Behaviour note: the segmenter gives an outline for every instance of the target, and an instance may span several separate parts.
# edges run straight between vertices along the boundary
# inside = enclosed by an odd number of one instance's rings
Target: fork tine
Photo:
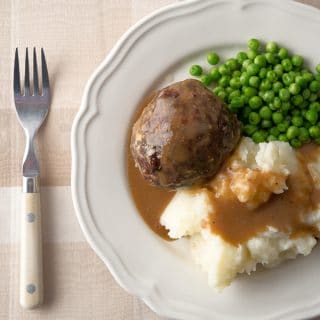
[[[33,53],[33,83],[34,81],[33,88],[33,93],[34,95],[38,95],[39,93],[39,88],[38,75],[37,58],[36,53],[36,49],[34,46]]]
[[[14,70],[14,78],[13,82],[14,90],[14,94],[21,94],[20,79],[19,61],[18,48],[16,48],[15,53]]]
[[[42,47],[41,50],[41,54],[42,72],[42,95],[49,94],[49,79],[47,66],[44,51]]]
[[[29,68],[29,63],[28,52],[28,48],[26,48],[26,52],[25,65],[25,84],[24,95],[30,95],[30,85]]]

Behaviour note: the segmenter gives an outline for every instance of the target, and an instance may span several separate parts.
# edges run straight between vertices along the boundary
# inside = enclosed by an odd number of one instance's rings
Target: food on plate
[[[241,130],[240,124],[235,115],[231,113],[217,97],[197,80],[185,80],[171,85],[157,92],[151,102],[147,105],[139,118],[133,126],[131,141],[131,149],[135,162],[144,178],[152,184],[168,188],[175,188],[194,184],[214,175],[220,167],[222,163],[239,142]]]
[[[316,68],[316,74],[312,73],[304,64],[304,60],[302,56],[296,54],[290,55],[287,49],[272,41],[263,46],[257,39],[249,39],[247,52],[241,51],[218,66],[219,58],[218,53],[210,52],[207,56],[207,61],[210,66],[208,70],[200,65],[192,65],[189,70],[190,75],[196,77],[200,80],[228,105],[229,110],[235,113],[243,124],[243,134],[250,137],[257,143],[276,140],[289,142],[294,148],[298,148],[304,144],[313,141],[320,144],[320,129],[318,124],[320,108],[319,92],[320,88],[320,64]]]
[[[130,148],[128,148],[128,173],[130,188],[138,210],[150,228],[165,239],[176,240],[187,237],[194,260],[208,275],[208,284],[220,290],[231,284],[238,274],[255,272],[258,265],[272,267],[287,259],[293,259],[300,255],[309,255],[320,234],[320,145],[320,101],[320,64],[316,68],[316,75],[303,66],[303,58],[298,55],[290,55],[287,49],[281,48],[274,42],[267,43],[264,50],[257,39],[249,39],[247,52],[240,52],[222,64],[217,52],[210,52],[206,59],[211,68],[209,73],[204,66],[196,65],[190,66],[189,73],[200,80],[189,79],[172,84],[156,93],[147,104],[132,129]]]
[[[209,284],[219,289],[229,285],[238,273],[255,271],[258,264],[268,267],[272,267],[284,260],[294,258],[299,254],[308,255],[316,243],[315,236],[319,235],[320,225],[320,212],[317,188],[320,189],[318,181],[320,171],[311,175],[308,169],[316,166],[319,170],[320,156],[320,150],[313,161],[309,162],[302,161],[299,152],[293,150],[288,143],[280,142],[273,142],[256,144],[249,138],[243,138],[240,144],[235,152],[215,178],[205,187],[194,190],[179,190],[172,199],[161,216],[161,222],[169,231],[169,236],[175,240],[189,235],[192,257],[208,275]]]

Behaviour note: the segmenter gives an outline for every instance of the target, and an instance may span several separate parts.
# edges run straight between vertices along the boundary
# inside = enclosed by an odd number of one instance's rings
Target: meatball
[[[185,186],[191,186],[215,175],[226,158],[239,142],[241,131],[240,124],[235,115],[230,112],[224,105],[221,100],[197,80],[188,79],[184,81],[177,82],[157,92],[151,101],[145,108],[133,127],[130,147],[136,165],[145,179],[152,185],[168,188],[175,188]]]

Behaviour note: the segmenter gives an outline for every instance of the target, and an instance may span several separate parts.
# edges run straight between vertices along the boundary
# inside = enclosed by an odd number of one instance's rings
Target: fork
[[[48,113],[50,101],[49,79],[44,50],[41,48],[42,89],[40,92],[36,49],[33,50],[33,91],[30,85],[28,49],[27,47],[25,59],[25,73],[24,88],[21,92],[18,48],[15,52],[14,71],[13,87],[14,91],[14,98],[18,119],[24,130],[26,138],[26,146],[23,160],[22,203],[20,253],[20,305],[28,310],[41,304],[43,300],[43,286],[42,253],[41,219],[40,202],[40,193],[39,182],[40,174],[39,165],[34,148],[34,140],[38,130],[42,124]]]

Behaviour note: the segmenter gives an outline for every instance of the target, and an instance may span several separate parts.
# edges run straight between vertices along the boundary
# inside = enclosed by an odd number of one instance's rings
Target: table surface
[[[160,319],[137,298],[126,293],[115,281],[105,266],[90,248],[85,241],[75,217],[70,191],[70,171],[71,167],[70,140],[70,131],[73,119],[79,107],[84,87],[90,75],[106,55],[121,35],[135,22],[155,9],[174,2],[174,0],[23,0],[0,0],[0,89],[0,275],[0,319],[57,319],[61,320],[80,319],[145,320]],[[39,133],[38,146],[40,153],[44,249],[45,302],[41,308],[31,311],[25,311],[20,308],[18,296],[19,262],[19,223],[21,180],[20,166],[24,148],[24,135],[16,119],[12,97],[12,64],[15,47],[23,49],[28,46],[45,47],[53,95],[49,117]],[[320,8],[320,0],[305,0],[304,2]]]

